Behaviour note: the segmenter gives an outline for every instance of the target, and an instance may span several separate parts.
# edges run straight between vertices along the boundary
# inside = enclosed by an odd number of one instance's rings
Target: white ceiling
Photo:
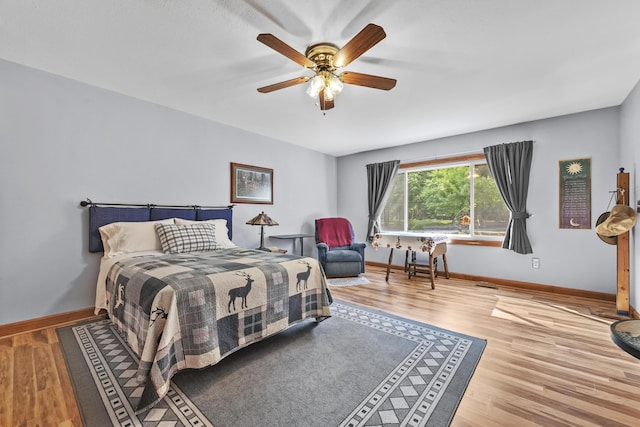
[[[640,77],[640,0],[321,0],[0,0],[0,58],[21,64],[260,134],[337,156],[621,104]],[[388,92],[348,84],[336,99],[336,107],[323,114],[306,93],[304,84],[261,95],[255,88],[312,73],[255,40],[258,33],[271,33],[302,53],[312,42],[332,42],[341,47],[370,21],[384,27],[388,37],[343,69],[398,79],[397,87]]]

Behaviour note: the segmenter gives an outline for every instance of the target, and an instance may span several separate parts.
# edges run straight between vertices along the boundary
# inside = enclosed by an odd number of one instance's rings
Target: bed
[[[89,219],[89,251],[103,253],[96,288],[96,313],[103,309],[140,360],[136,378],[145,387],[135,412],[143,412],[151,408],[168,392],[172,376],[181,370],[203,368],[217,363],[231,353],[285,329],[309,317],[319,320],[330,316],[329,298],[324,274],[316,259],[237,247],[232,240],[232,208],[225,209],[134,207],[110,207],[91,204]]]

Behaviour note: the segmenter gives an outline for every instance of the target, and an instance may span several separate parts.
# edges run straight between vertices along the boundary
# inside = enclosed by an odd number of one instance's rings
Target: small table
[[[302,257],[303,255],[303,239],[305,238],[314,237],[314,235],[308,234],[289,234],[285,235],[273,235],[269,236],[269,238],[286,240],[293,240],[293,245],[295,250],[295,240],[299,238],[300,254]]]
[[[640,359],[640,320],[636,319],[631,319],[627,320],[615,321],[610,327],[612,340],[617,345],[622,349],[636,358]]]
[[[413,268],[413,273],[417,272],[419,266],[421,272],[427,272],[430,276],[432,289],[435,289],[435,280],[436,260],[438,256],[442,256],[445,270],[445,275],[448,280],[449,276],[448,267],[446,258],[447,244],[450,240],[446,235],[408,232],[389,232],[376,234],[373,243],[374,248],[383,247],[390,248],[385,281],[388,281],[390,273],[394,249],[406,249],[404,271],[409,273],[409,279],[412,273],[409,268]],[[416,263],[416,249],[429,254],[429,264]],[[409,253],[411,253],[411,262],[409,262]]]

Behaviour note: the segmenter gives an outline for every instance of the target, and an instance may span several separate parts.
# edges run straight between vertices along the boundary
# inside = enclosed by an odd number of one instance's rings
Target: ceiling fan
[[[386,37],[383,27],[370,23],[341,48],[331,43],[319,43],[308,46],[304,55],[271,34],[267,33],[259,34],[257,40],[304,67],[314,71],[316,76],[303,76],[262,87],[257,89],[260,93],[266,93],[311,81],[306,91],[310,96],[319,100],[320,110],[327,110],[334,107],[334,99],[342,90],[344,84],[350,84],[384,90],[391,90],[397,84],[395,79],[360,73],[345,71],[336,76],[336,70],[349,64]]]

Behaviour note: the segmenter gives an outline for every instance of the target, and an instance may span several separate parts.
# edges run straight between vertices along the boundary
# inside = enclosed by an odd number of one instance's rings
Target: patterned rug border
[[[416,346],[376,388],[372,390],[340,425],[349,427],[363,425],[372,419],[381,420],[386,424],[398,425],[402,420],[412,426],[428,425],[429,418],[434,410],[443,411],[438,405],[451,381],[460,381],[455,374],[473,347],[472,356],[476,360],[467,360],[464,383],[456,386],[461,387],[460,398],[453,403],[447,401],[444,406],[450,413],[446,426],[450,423],[486,346],[486,340],[451,331],[350,302],[334,300],[331,315],[415,342]],[[90,396],[90,407],[81,407],[81,413],[87,426],[87,414],[95,415],[98,410],[102,419],[111,421],[112,425],[127,426],[131,425],[160,426],[165,424],[207,426],[213,425],[173,382],[171,391],[158,405],[138,419],[133,410],[134,405],[129,402],[113,372],[119,370],[130,382],[135,381],[135,367],[128,360],[138,361],[136,357],[111,325],[107,319],[63,328],[57,330],[62,345],[64,335],[76,342],[80,356],[71,357],[63,350],[69,373],[74,363],[85,363],[90,371],[90,375],[71,376],[76,395]],[[382,404],[392,399],[391,394],[411,386],[416,381],[418,369],[430,379],[410,404],[410,408],[400,412],[401,418],[392,410]],[[429,357],[445,359],[434,372],[430,372]],[[117,343],[110,342],[107,331],[112,332],[117,339]],[[99,351],[97,341],[102,339],[108,340],[102,343],[104,349]],[[125,349],[115,354],[118,343]],[[107,361],[103,355],[105,350],[111,359]]]
[[[106,421],[110,420],[113,426],[153,426],[172,425],[214,427],[182,390],[172,382],[169,392],[154,408],[139,417],[135,414],[135,405],[131,401],[131,397],[138,400],[144,387],[138,384],[135,377],[139,360],[108,319],[102,319],[64,328],[56,329],[61,345],[67,333],[78,346],[78,353],[71,356],[63,350],[67,370],[71,373],[71,366],[84,362],[90,374],[77,377],[70,374],[84,425],[91,425],[87,420],[87,415],[94,416],[98,414]],[[123,386],[114,375],[114,371],[121,371],[120,378],[128,379],[127,384],[136,383],[127,397],[123,390]],[[91,403],[89,408],[80,407],[80,394],[83,397],[82,401]],[[105,337],[102,342],[103,350],[98,349],[96,338]],[[112,341],[117,341],[123,350],[117,349]],[[105,352],[112,357],[111,361],[106,361]],[[106,336],[107,331],[111,332],[113,339]],[[87,399],[87,394],[92,397]]]
[[[437,427],[449,425],[463,396],[486,346],[486,340],[431,325],[418,321],[398,316],[373,308],[334,299],[334,303],[344,304],[349,315],[344,318],[400,336],[419,344],[416,348],[397,368],[395,372],[391,374],[352,412],[351,417],[344,420],[339,427],[353,427],[363,425],[369,418],[375,407],[383,401],[379,395],[389,398],[389,391],[393,388],[400,388],[414,381],[408,375],[418,369],[417,363],[422,356],[429,354],[439,357],[444,349],[437,345],[430,345],[435,336],[460,342],[455,351],[451,351],[446,363],[442,363],[437,371],[432,374],[433,379],[412,406],[408,414],[399,420],[389,411],[380,411],[384,425],[393,425],[426,426],[450,382],[455,378],[455,374],[475,342],[481,344],[478,354],[460,394],[460,398],[451,409],[446,425],[438,423]],[[368,325],[361,315],[369,313],[373,314],[373,325]],[[375,318],[382,321],[380,325],[375,324]],[[331,311],[333,315],[341,315],[346,312],[335,313]],[[426,333],[419,333],[423,329]]]

